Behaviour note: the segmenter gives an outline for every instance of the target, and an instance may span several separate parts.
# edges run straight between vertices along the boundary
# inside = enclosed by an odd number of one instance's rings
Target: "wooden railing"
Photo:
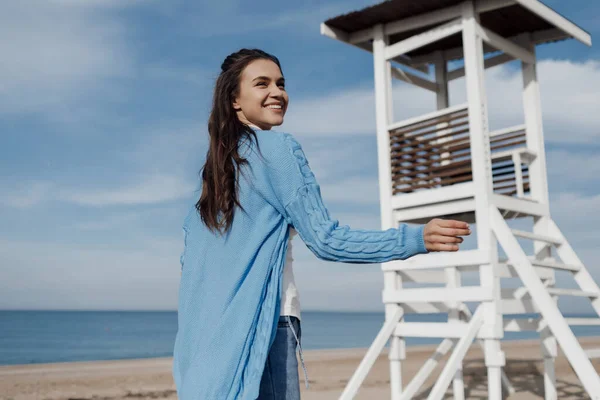
[[[391,162],[393,194],[406,193],[424,189],[436,188],[464,182],[473,181],[470,146],[468,110],[466,105],[461,105],[389,126],[391,149]],[[528,162],[535,156],[526,149],[525,126],[521,125],[516,127],[490,133],[490,146],[492,161],[492,172],[494,192],[511,196],[516,194],[520,196],[529,191]]]

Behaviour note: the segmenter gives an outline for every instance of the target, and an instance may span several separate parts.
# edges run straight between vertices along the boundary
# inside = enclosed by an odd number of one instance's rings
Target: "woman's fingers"
[[[434,243],[431,244],[431,250],[429,251],[457,251],[459,250],[459,246],[454,244]]]
[[[465,222],[454,220],[435,219],[436,223],[437,222],[438,226],[445,228],[447,228],[468,229],[469,225]]]
[[[434,235],[430,235],[426,240],[430,242],[439,243],[461,243],[465,240],[461,237],[450,236]]]
[[[471,233],[469,229],[448,228],[442,227],[434,227],[432,230],[431,234],[433,235],[452,236],[467,236]]]

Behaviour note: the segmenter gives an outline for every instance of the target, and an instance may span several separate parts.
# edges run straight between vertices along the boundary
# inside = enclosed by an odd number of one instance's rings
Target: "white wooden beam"
[[[553,28],[545,30],[532,33],[532,39],[535,44],[545,42],[569,38],[571,37],[559,29]],[[435,52],[411,58],[411,65],[416,66],[435,62],[437,56]],[[463,57],[463,49],[461,45],[460,47],[444,50],[443,54],[446,59],[450,60]],[[515,42],[522,38],[522,34],[521,34],[508,38],[508,40]]]
[[[505,63],[507,62],[514,61],[516,58],[508,54],[503,53],[498,55],[488,58],[484,60],[484,68],[488,69]],[[461,67],[448,72],[448,81],[464,77],[465,73],[464,67]]]
[[[419,322],[400,322],[397,326],[394,332],[394,335],[405,337],[417,337],[440,338],[461,338],[466,332],[468,326],[467,323],[462,322],[458,323],[441,323]]]
[[[491,204],[493,204],[502,210],[508,210],[532,216],[548,216],[548,211],[544,205],[536,202],[502,195],[493,193],[491,196]]]
[[[396,67],[392,67],[391,74],[392,72],[392,77],[425,89],[430,91],[437,92],[438,88],[438,83],[422,78]]]
[[[468,198],[472,198],[474,195],[474,186],[473,182],[466,182],[438,188],[433,191],[418,191],[394,196],[391,203],[394,210],[405,209],[413,207],[420,207],[428,204],[448,202]]]
[[[396,221],[411,222],[422,224],[428,222],[422,220],[456,214],[465,214],[464,217],[472,221],[472,213],[475,208],[475,198],[468,198],[449,202],[444,202],[426,205],[420,207],[416,207],[408,209],[399,209],[394,211],[394,217]],[[439,189],[434,190],[430,190],[430,192],[434,192]],[[428,192],[424,190],[421,192]]]
[[[531,64],[535,63],[535,55],[520,46],[488,29],[485,28],[478,24],[477,25],[477,31],[481,38],[495,48],[515,57],[523,61]]]
[[[400,55],[406,54],[411,51],[442,39],[462,31],[462,19],[458,18],[447,23],[422,33],[413,36],[389,46],[385,50],[385,59],[389,60]]]
[[[490,137],[494,137],[507,134],[519,132],[527,129],[525,124],[518,124],[520,125],[511,126],[509,127],[496,130],[490,132]]]
[[[490,301],[493,299],[491,291],[485,287],[464,287],[453,289],[442,288],[405,288],[395,291],[384,290],[382,295],[384,304],[397,303],[424,302],[428,303],[437,302],[475,302]]]
[[[592,40],[590,34],[552,9],[541,2],[537,0],[517,0],[518,3],[565,32],[572,37],[589,46],[592,46]]]
[[[515,236],[532,240],[551,244],[557,246],[564,244],[562,240],[558,238],[550,236],[551,235],[536,234],[532,232],[525,231],[513,229],[512,232]]]
[[[439,269],[449,267],[476,266],[491,263],[489,252],[478,249],[473,250],[463,250],[455,252],[450,252],[444,253],[434,252],[426,254],[417,255],[405,260],[397,260],[385,263],[381,267],[383,271],[405,271],[412,270]]]
[[[441,302],[427,303],[414,303],[404,303],[402,306],[406,314],[410,313],[417,314],[435,314],[448,312],[449,309],[447,305]]]
[[[429,269],[427,270],[398,270],[397,273],[402,279],[404,283],[423,283],[446,284],[446,279],[445,272],[442,270],[433,270]]]
[[[576,326],[599,326],[600,324],[600,319],[598,318],[592,318],[589,317],[585,318],[567,318],[565,319],[569,325]]]

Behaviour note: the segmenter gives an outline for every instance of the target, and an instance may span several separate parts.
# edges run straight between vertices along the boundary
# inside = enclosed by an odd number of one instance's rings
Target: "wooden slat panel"
[[[426,146],[417,149],[400,152],[394,150],[392,153],[392,167],[398,166],[402,163],[410,162],[420,159],[425,159],[440,155],[442,153],[446,153],[450,154],[446,158],[450,159],[452,155],[463,157],[470,156],[470,143],[467,138],[461,139],[463,138],[451,142],[460,142],[462,139],[465,143],[452,147],[444,148],[442,147],[448,143],[452,143],[449,141],[439,145],[437,149],[434,145]],[[520,140],[516,141],[503,143],[497,143],[503,141],[491,141],[490,145],[492,154],[496,151],[508,147],[521,145],[526,143],[526,140]],[[402,158],[402,156],[416,154],[409,158]],[[462,153],[458,154],[459,151],[465,151]],[[515,136],[513,139],[520,137]],[[392,172],[395,172],[393,168]]]
[[[395,157],[400,157],[408,155],[415,155],[413,154],[424,152],[436,154],[438,152],[446,152],[445,148],[449,148],[452,146],[447,146],[456,143],[466,143],[469,147],[469,137],[465,135],[464,137],[456,138],[452,140],[449,140],[443,143],[420,144],[414,148],[411,145],[409,149],[405,149],[398,151],[397,150],[393,152]]]
[[[461,161],[444,165],[429,166],[428,168],[414,169],[414,166],[409,166],[402,168],[398,168],[411,172],[397,172],[393,174],[393,182],[396,182],[400,179],[405,178],[424,179],[423,177],[417,178],[419,176],[425,175],[432,178],[446,176],[456,175],[457,173],[470,172],[471,166],[471,159]],[[514,174],[514,167],[511,161],[510,163],[500,164],[493,163],[492,168],[493,177],[505,175],[502,170],[504,169],[509,170],[511,174]],[[522,172],[525,178],[528,171],[527,166],[522,166]],[[452,173],[453,170],[456,173]]]
[[[417,190],[451,185],[472,180],[471,152],[467,110],[462,110],[453,113],[423,121],[390,132],[393,193],[405,193]],[[494,191],[503,194],[516,193],[516,178],[512,158],[492,159],[492,175]],[[526,143],[525,130],[520,130],[503,133],[490,138],[490,149],[492,154],[518,147]],[[521,164],[524,190],[529,192],[529,178],[527,166]]]

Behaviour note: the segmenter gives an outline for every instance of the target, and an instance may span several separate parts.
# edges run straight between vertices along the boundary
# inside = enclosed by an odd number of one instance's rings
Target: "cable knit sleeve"
[[[423,225],[417,227],[404,224],[384,231],[378,230],[363,230],[351,229],[348,225],[340,226],[338,220],[332,219],[322,199],[319,186],[301,146],[292,135],[285,133],[277,133],[282,145],[275,154],[274,165],[267,169],[274,194],[280,202],[282,213],[290,225],[294,227],[305,244],[319,258],[325,260],[352,263],[375,263],[407,258],[420,253],[426,253],[423,237]]]

